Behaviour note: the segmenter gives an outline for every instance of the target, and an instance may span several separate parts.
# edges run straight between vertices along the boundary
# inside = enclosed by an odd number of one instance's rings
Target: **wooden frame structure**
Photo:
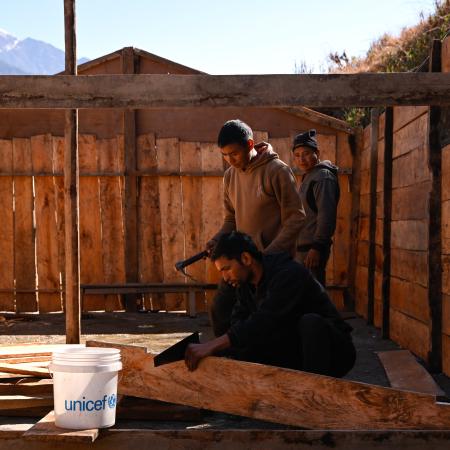
[[[66,306],[67,310],[66,337],[68,343],[80,342],[79,247],[77,174],[77,108],[134,108],[211,106],[296,107],[303,104],[312,107],[370,106],[375,107],[399,105],[450,105],[450,75],[443,73],[411,73],[332,75],[255,75],[229,76],[193,75],[106,75],[76,76],[75,0],[64,0],[66,41],[66,75],[54,76],[0,76],[0,108],[68,108],[66,127],[65,188],[66,244]]]

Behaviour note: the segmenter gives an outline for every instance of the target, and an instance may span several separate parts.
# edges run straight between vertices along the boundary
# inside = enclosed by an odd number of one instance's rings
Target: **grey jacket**
[[[299,194],[305,211],[306,217],[302,222],[297,243],[302,252],[314,247],[318,251],[328,249],[332,242],[332,237],[336,227],[336,219],[337,209],[340,193],[337,172],[338,168],[329,161],[325,160],[316,165],[311,171],[303,175],[302,182],[299,189]]]

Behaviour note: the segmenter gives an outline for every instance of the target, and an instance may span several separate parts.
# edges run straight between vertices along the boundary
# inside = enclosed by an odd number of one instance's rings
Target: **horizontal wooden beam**
[[[133,450],[137,448],[149,448],[160,449],[167,448],[213,450],[218,448],[222,449],[277,450],[347,450],[351,449],[378,450],[416,449],[423,448],[430,450],[447,450],[450,437],[450,431],[399,430],[391,431],[357,431],[323,430],[261,429],[261,424],[256,422],[254,427],[242,429],[223,429],[216,427],[203,427],[186,429],[162,428],[160,423],[152,424],[147,428],[116,427],[102,430],[100,437],[93,443],[52,442],[24,440],[23,435],[25,430],[33,428],[31,424],[2,425],[0,429],[1,450],[47,450],[58,447],[67,450],[111,450]]]
[[[132,74],[128,75],[44,76],[0,76],[0,108],[164,108],[201,106],[206,107],[291,107],[296,106],[321,107],[415,105],[450,105],[450,74],[442,73],[363,73],[365,74],[327,75],[165,75]]]

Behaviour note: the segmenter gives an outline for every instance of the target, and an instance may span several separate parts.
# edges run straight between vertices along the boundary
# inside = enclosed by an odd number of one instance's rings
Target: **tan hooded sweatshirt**
[[[217,240],[222,234],[237,230],[249,235],[260,250],[267,254],[283,251],[291,253],[295,252],[295,244],[302,221],[305,216],[296,187],[294,175],[290,169],[270,147],[265,147],[253,158],[244,170],[231,167],[227,169],[224,175],[224,204],[225,212],[223,226],[213,239]]]

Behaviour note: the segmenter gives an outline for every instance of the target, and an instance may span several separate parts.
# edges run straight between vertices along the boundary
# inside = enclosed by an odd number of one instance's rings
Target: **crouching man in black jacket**
[[[353,367],[356,355],[350,332],[352,328],[342,320],[323,287],[304,266],[296,262],[286,253],[262,255],[249,236],[237,231],[224,235],[220,238],[211,256],[224,281],[237,288],[237,302],[233,310],[230,327],[227,333],[206,343],[188,345],[184,359],[189,370],[195,370],[202,358],[216,354],[230,356],[237,359],[300,370],[337,377],[342,377]]]

